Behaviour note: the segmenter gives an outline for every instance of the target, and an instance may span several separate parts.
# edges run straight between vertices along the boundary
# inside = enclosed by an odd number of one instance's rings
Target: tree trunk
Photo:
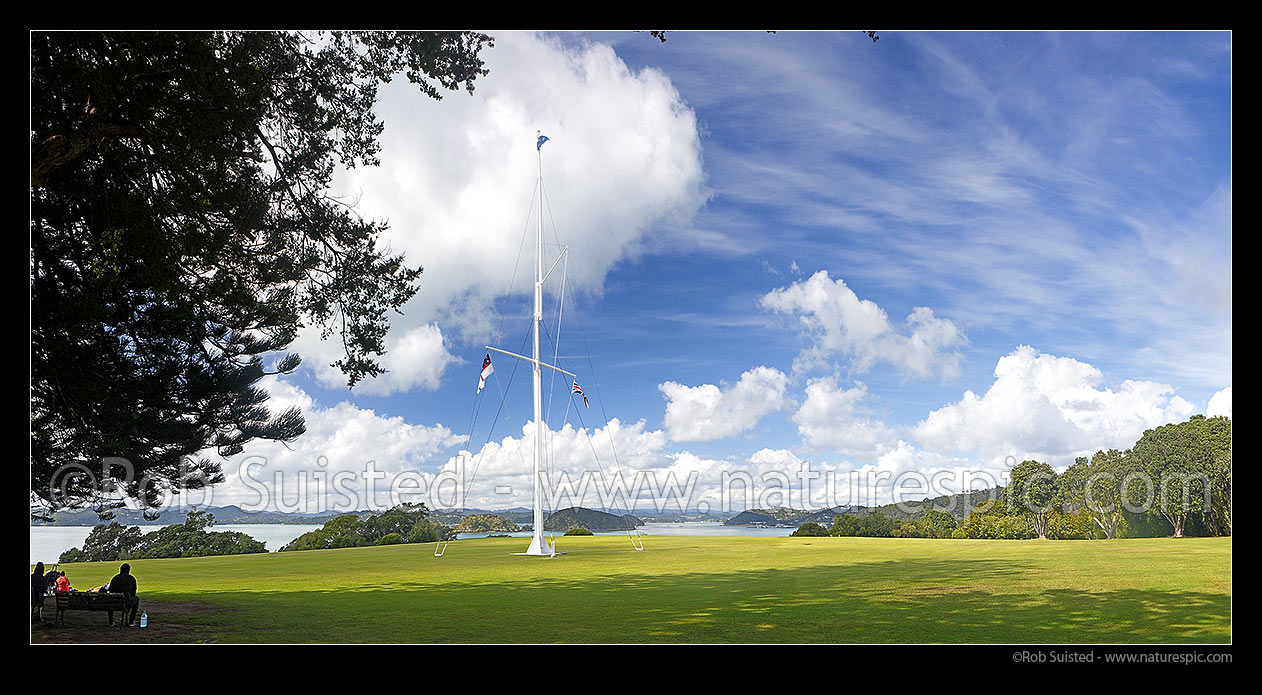
[[[1101,518],[1093,514],[1091,517],[1106,535],[1106,539],[1112,539],[1115,535],[1118,522],[1116,518],[1108,517]]]

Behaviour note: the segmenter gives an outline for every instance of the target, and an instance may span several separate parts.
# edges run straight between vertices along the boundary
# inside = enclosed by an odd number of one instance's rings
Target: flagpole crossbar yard
[[[485,349],[510,356],[557,371],[567,375],[573,378],[577,378],[576,374],[560,368],[548,363],[536,360],[529,357],[490,346],[485,346]]]

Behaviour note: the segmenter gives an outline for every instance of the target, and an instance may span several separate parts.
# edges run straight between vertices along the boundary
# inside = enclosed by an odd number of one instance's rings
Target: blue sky
[[[426,268],[420,293],[394,321],[384,377],[349,390],[328,368],[336,348],[304,334],[295,347],[307,360],[300,372],[271,384],[275,405],[303,405],[310,431],[288,447],[258,442],[223,466],[229,478],[213,502],[255,503],[257,488],[233,477],[247,458],[287,482],[310,470],[360,472],[368,460],[391,475],[435,476],[461,449],[483,458],[467,504],[499,508],[529,503],[528,467],[518,450],[530,412],[528,379],[519,377],[486,444],[500,384],[487,388],[476,428],[470,433],[478,370],[488,341],[517,352],[526,330],[527,257],[508,292],[523,232],[533,235],[536,131],[542,131],[547,233],[569,247],[572,303],[563,314],[561,351],[594,402],[566,434],[559,409],[553,416],[555,466],[575,475],[598,466],[580,460],[613,438],[621,469],[697,476],[694,499],[716,503],[716,475],[738,471],[774,477],[809,465],[833,474],[984,471],[999,474],[1012,462],[1035,457],[1061,468],[1099,448],[1127,448],[1145,429],[1201,412],[1231,414],[1231,35],[1224,32],[882,32],[876,44],[859,32],[672,32],[664,44],[644,33],[492,33],[497,41],[473,96],[455,92],[436,103],[397,83],[381,90],[382,167],[339,175],[336,186],[368,217],[390,220],[389,244]],[[892,490],[883,482],[858,501],[888,502]],[[496,359],[496,377],[507,378],[512,364]]]

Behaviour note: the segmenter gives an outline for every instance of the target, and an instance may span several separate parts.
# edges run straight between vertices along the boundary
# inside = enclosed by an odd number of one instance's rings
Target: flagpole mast
[[[542,319],[543,250],[543,207],[541,141],[537,146],[538,169],[537,190],[539,198],[539,215],[536,232],[536,253],[534,298],[532,367],[533,401],[535,424],[534,486],[533,507],[533,529],[532,540],[526,555],[551,555],[555,550],[544,541],[543,494],[541,476],[545,445],[542,412],[540,350],[540,326]]]

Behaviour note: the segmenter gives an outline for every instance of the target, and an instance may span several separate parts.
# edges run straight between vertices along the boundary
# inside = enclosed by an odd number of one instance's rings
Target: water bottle
[[[140,628],[147,628],[147,612],[142,611],[140,619]]]

